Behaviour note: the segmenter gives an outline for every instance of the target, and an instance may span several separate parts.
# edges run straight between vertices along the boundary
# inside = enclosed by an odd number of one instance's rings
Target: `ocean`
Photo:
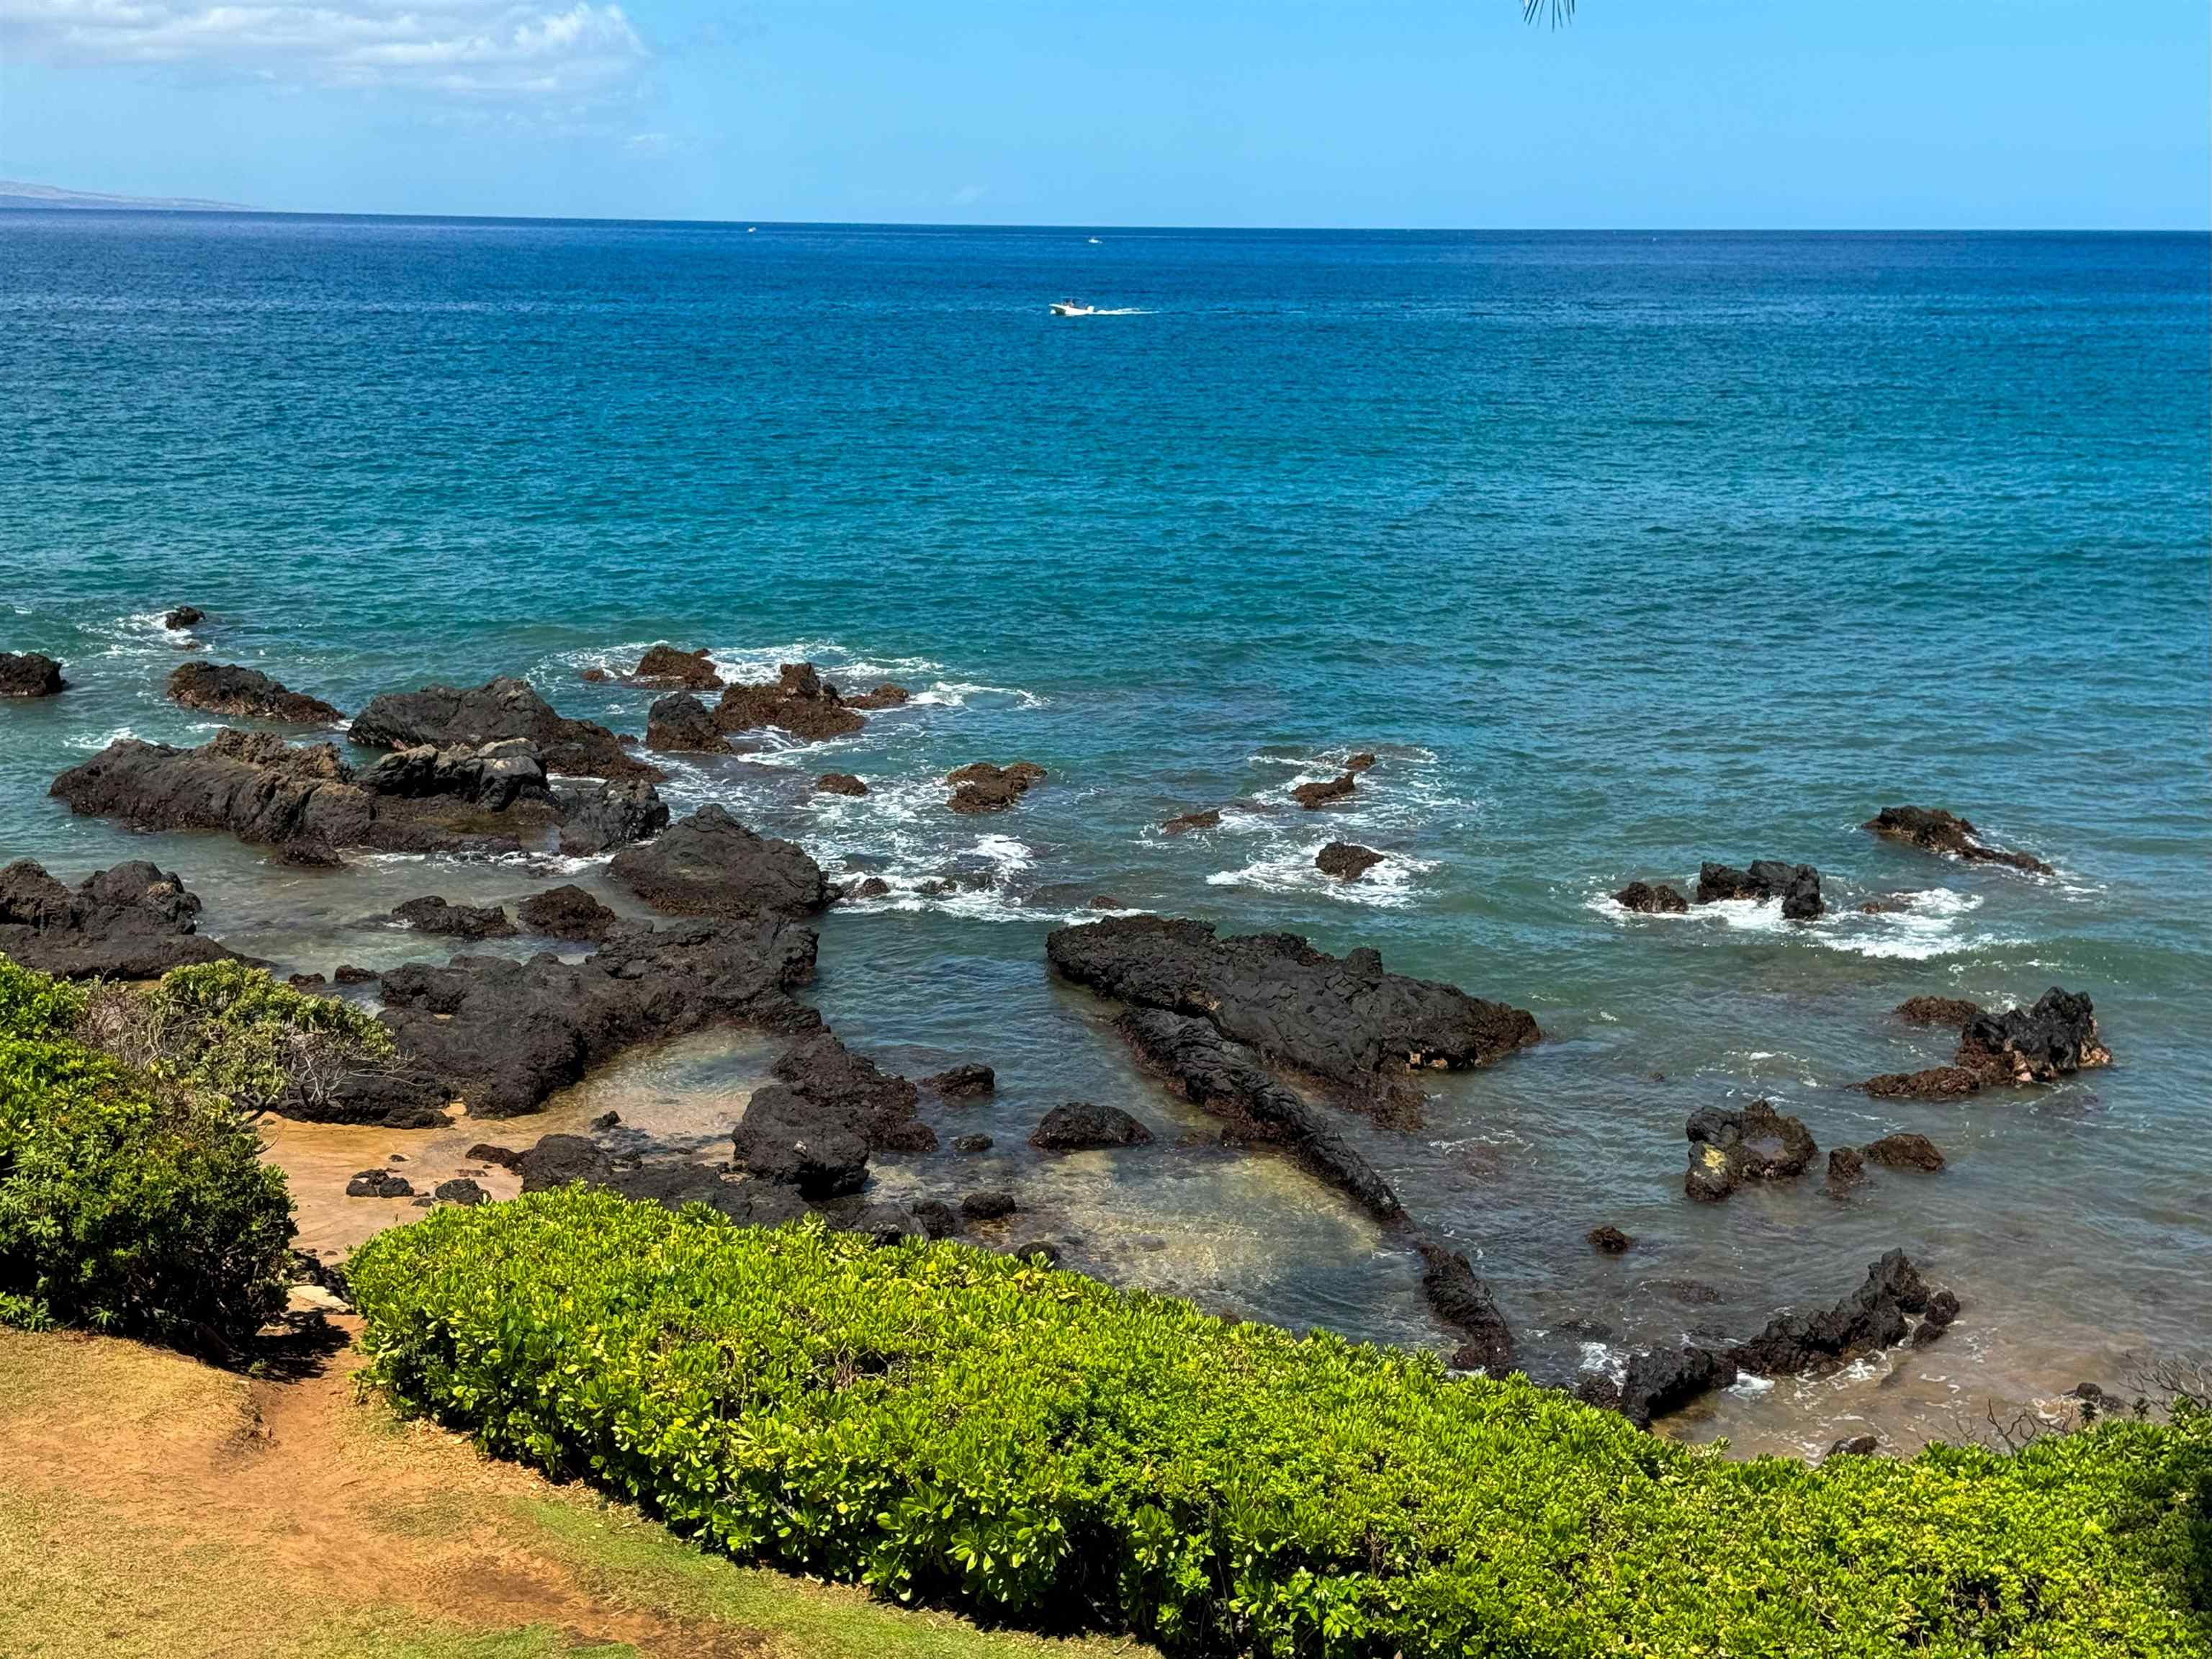
[[[1529,1351],[1569,1367],[1835,1300],[1896,1245],[1965,1304],[1945,1340],[1821,1378],[1739,1386],[1668,1426],[1743,1449],[1813,1452],[1865,1427],[1904,1447],[2212,1343],[2212,773],[2207,767],[2212,244],[2203,235],[1456,234],[684,225],[15,212],[0,215],[0,647],[61,658],[72,690],[0,709],[0,853],[69,877],[151,856],[204,896],[203,930],[295,972],[444,953],[372,920],[401,897],[514,898],[558,878],[600,883],[586,862],[356,858],[341,872],[287,870],[221,836],[134,836],[47,799],[51,778],[120,734],[199,742],[216,724],[161,697],[181,649],[159,613],[200,605],[207,660],[246,664],[350,710],[379,691],[524,674],[565,711],[638,732],[653,694],[581,679],[669,640],[749,678],[806,659],[842,685],[897,679],[919,695],[852,738],[672,766],[676,810],[712,800],[891,892],[827,916],[813,999],[847,1041],[911,1073],[977,1058],[1000,1071],[994,1100],[935,1113],[940,1132],[992,1134],[991,1152],[884,1166],[886,1194],[1010,1185],[1073,1266],[1286,1325],[1442,1346],[1405,1248],[1281,1159],[1195,1143],[1218,1127],[1139,1073],[1091,999],[1048,978],[1043,935],[1094,900],[1308,938],[1534,1010],[1547,1040],[1485,1071],[1438,1079],[1418,1130],[1345,1122],[1408,1204],[1468,1250]],[[2115,1063],[2057,1085],[1940,1104],[1873,1102],[1855,1084],[1948,1057],[1948,1040],[1890,1017],[1915,993],[2027,1002],[2054,984],[2092,994]],[[1949,1157],[1938,1176],[1887,1171],[1840,1202],[1814,1176],[1703,1206],[1681,1192],[1687,1115],[1765,1095],[1805,1120],[1823,1148],[1914,1129]],[[611,1102],[674,1146],[716,1146],[770,1050],[724,1033],[625,1058],[544,1117],[562,1127]],[[1632,918],[1606,896],[1635,877],[1691,885],[1701,860],[1816,864],[1832,912],[1802,927],[1751,902]],[[2048,878],[1899,850],[1858,827],[1901,801],[1948,806],[2057,867]],[[310,1238],[367,1224],[336,1188],[392,1133],[280,1127]],[[1042,1111],[1067,1098],[1122,1104],[1155,1128],[1151,1147],[1054,1159],[1023,1144]],[[1048,781],[1002,816],[949,814],[941,774],[970,760],[1042,763]],[[1358,750],[1379,758],[1346,806],[1307,814],[1286,793]],[[1312,867],[1332,838],[1387,855],[1357,884]],[[814,794],[824,769],[868,778],[866,799]],[[1218,828],[1167,836],[1164,818],[1222,806]],[[1616,1260],[1583,1242],[1602,1223],[1639,1241]],[[1121,313],[1054,319],[1062,296]]]

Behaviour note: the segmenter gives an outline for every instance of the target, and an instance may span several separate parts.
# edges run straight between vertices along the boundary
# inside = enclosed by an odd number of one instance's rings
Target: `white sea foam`
[[[2017,937],[1972,929],[1967,923],[1984,903],[1979,896],[1939,887],[1901,895],[1906,908],[1869,914],[1847,902],[1807,923],[1784,920],[1779,899],[1733,899],[1692,905],[1686,912],[1671,914],[1630,912],[1607,892],[1586,897],[1583,908],[1619,924],[1656,922],[1701,926],[1755,937],[1800,939],[1815,946],[1874,958],[1918,961],[2026,942]]]
[[[1283,850],[1274,850],[1241,868],[1214,872],[1206,878],[1209,886],[1243,887],[1270,893],[1325,896],[1341,902],[1386,908],[1405,908],[1420,895],[1414,878],[1436,868],[1434,862],[1386,853],[1382,862],[1372,866],[1358,879],[1348,881],[1328,876],[1316,866],[1315,859],[1330,838],[1307,838]]]

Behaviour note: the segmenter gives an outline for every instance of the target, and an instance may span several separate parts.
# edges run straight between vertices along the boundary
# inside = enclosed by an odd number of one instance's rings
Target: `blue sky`
[[[1048,0],[0,0],[0,176],[94,191],[208,197],[296,210],[1007,223],[1528,227],[2205,228],[2212,197],[2212,9],[2201,0],[1585,0],[1569,29],[1525,27],[1516,0],[1146,0],[1116,5]]]

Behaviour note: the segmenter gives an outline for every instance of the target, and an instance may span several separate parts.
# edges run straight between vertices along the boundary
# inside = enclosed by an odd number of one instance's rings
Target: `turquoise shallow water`
[[[893,899],[829,919],[818,1000],[842,1031],[911,1062],[975,1055],[1000,1067],[988,1170],[1022,1188],[1079,1262],[1269,1318],[1432,1342],[1410,1265],[1291,1170],[1171,1144],[1199,1121],[1133,1073],[1091,1004],[1045,979],[1042,932],[1092,896],[1310,936],[1534,1008],[1552,1040],[1486,1073],[1449,1081],[1419,1135],[1360,1134],[1413,1206],[1477,1250],[1513,1322],[1557,1352],[1757,1324],[1776,1305],[1839,1295],[1880,1248],[1902,1243],[1960,1291],[1968,1312],[1940,1348],[1828,1382],[1725,1396],[1685,1431],[1808,1448],[1863,1420],[1901,1441],[1948,1431],[1960,1411],[2123,1376],[2128,1355],[2212,1341],[2212,933],[2208,933],[2208,243],[2203,237],[1378,235],[682,227],[17,214],[0,216],[0,647],[63,657],[76,688],[52,703],[0,708],[0,851],[80,872],[148,852],[205,893],[208,930],[303,969],[410,947],[356,923],[409,893],[518,895],[547,871],[385,861],[305,876],[213,839],[134,840],[46,800],[51,775],[120,732],[181,738],[209,729],[157,696],[178,650],[152,614],[186,599],[209,611],[208,650],[352,708],[379,690],[526,672],[567,710],[641,730],[647,694],[583,684],[577,672],[670,638],[750,672],[807,655],[836,678],[898,678],[925,696],[844,744],[685,769],[672,787],[894,882]],[[1886,1012],[1915,991],[2027,1000],[2056,982],[2093,994],[2118,1063],[2061,1088],[1952,1106],[1876,1107],[1849,1085],[1938,1054]],[[1823,1146],[1914,1127],[1954,1157],[1941,1177],[1888,1176],[1844,1206],[1808,1185],[1693,1208],[1679,1191],[1687,1115],[1759,1091],[1804,1116]],[[1757,911],[1628,921],[1602,900],[1623,881],[1771,854],[1818,864],[1834,902],[1912,891],[1912,910],[1795,928]],[[1881,846],[1855,827],[1886,801],[1949,805],[2059,866],[2050,882],[1954,866]],[[1044,1107],[1071,1096],[1116,1100],[1164,1131],[1152,1150],[1048,1164],[1013,1148]],[[1039,761],[1051,781],[1003,817],[954,819],[931,779],[973,758]],[[1382,756],[1352,809],[1322,821],[1285,805],[1286,787],[1352,747]],[[690,1050],[633,1080],[713,1124],[729,1081]],[[1392,855],[1369,884],[1334,889],[1309,866],[1335,835]],[[1174,811],[1242,800],[1218,830],[1176,839],[1151,829]],[[805,781],[832,765],[878,785],[866,801],[810,797]],[[1043,308],[1065,293],[1133,313],[1058,323]],[[1644,1241],[1614,1262],[1580,1242],[1601,1220]],[[986,884],[934,896],[917,890],[949,866]],[[956,1177],[910,1165],[886,1187]]]

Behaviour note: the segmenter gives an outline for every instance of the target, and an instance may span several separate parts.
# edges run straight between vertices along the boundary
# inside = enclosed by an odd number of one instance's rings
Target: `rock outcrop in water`
[[[620,921],[617,913],[572,883],[538,893],[523,901],[517,908],[517,916],[524,929],[536,935],[569,940],[595,942],[605,939]]]
[[[866,1183],[870,1157],[878,1152],[913,1153],[935,1150],[935,1133],[914,1115],[919,1091],[909,1079],[882,1071],[871,1061],[854,1054],[825,1029],[781,1055],[772,1068],[775,1080],[755,1091],[732,1136],[735,1163],[763,1180],[787,1186],[811,1201],[857,1194]]]
[[[795,1030],[819,1021],[788,994],[813,974],[814,933],[775,916],[743,921],[684,922],[657,930],[639,922],[620,926],[590,957],[573,965],[548,954],[526,961],[466,955],[442,966],[409,963],[381,975],[382,1018],[402,1054],[434,1077],[477,1116],[508,1116],[537,1109],[551,1092],[581,1079],[590,1067],[635,1044],[725,1022]]]
[[[2033,874],[2046,875],[2053,873],[2051,865],[2028,854],[1983,842],[1972,823],[1948,811],[1906,805],[1884,807],[1862,827],[1880,837],[1922,850],[1967,861],[1996,863]]]
[[[1218,828],[1221,822],[1220,809],[1211,808],[1194,811],[1179,815],[1165,821],[1159,826],[1163,832],[1170,835],[1182,835],[1194,830]]]
[[[1869,1079],[1863,1087],[1876,1098],[1951,1099],[1992,1087],[2051,1082],[2082,1069],[2109,1064],[2112,1056],[2103,1042],[2090,997],[2053,987],[2028,1009],[2014,1008],[1994,1013],[1974,1009],[1962,1023],[1958,1047],[1952,1063],[1913,1072],[1884,1074]],[[1948,1003],[1948,1000],[1917,999],[1899,1010],[1900,1015],[1920,1001]],[[1958,1004],[1942,1009],[1945,1015],[1972,1005]]]
[[[848,704],[835,685],[824,681],[812,663],[782,664],[776,682],[731,685],[725,690],[713,714],[716,727],[724,733],[775,727],[811,743],[855,733],[866,724],[861,714]]]
[[[945,781],[956,787],[947,806],[954,812],[971,816],[994,812],[1009,809],[1048,775],[1043,768],[1024,761],[1005,768],[977,761],[947,773]]]
[[[1616,1409],[1642,1426],[1736,1380],[1741,1371],[1770,1378],[1830,1369],[1851,1358],[1910,1340],[1917,1348],[1935,1340],[1956,1316],[1960,1306],[1951,1291],[1929,1289],[1903,1251],[1893,1249],[1870,1266],[1864,1283],[1832,1307],[1810,1313],[1778,1315],[1751,1340],[1723,1349],[1692,1344],[1632,1355],[1619,1380],[1598,1375],[1585,1379],[1577,1392],[1589,1402]]]
[[[1613,896],[1616,903],[1632,913],[1676,915],[1686,914],[1689,908],[1687,900],[1676,888],[1666,883],[1654,884],[1638,880],[1631,883]]]
[[[204,613],[199,608],[187,605],[173,608],[163,614],[162,622],[163,629],[172,631],[185,631],[195,627],[204,619]]]
[[[705,648],[687,652],[662,642],[649,648],[625,679],[633,685],[692,690],[720,689],[724,682]]]
[[[1822,915],[1824,908],[1819,872],[1813,866],[1759,859],[1742,870],[1712,862],[1702,864],[1695,900],[1701,904],[1728,900],[1780,900],[1783,917],[1793,921],[1811,921]]]
[[[1370,869],[1384,861],[1382,854],[1355,843],[1332,842],[1324,846],[1316,856],[1316,867],[1332,878],[1349,882],[1359,881]]]
[[[817,792],[852,798],[866,797],[870,792],[865,781],[855,775],[828,771],[817,777],[814,787]]]
[[[1738,1112],[1708,1107],[1692,1114],[1685,1128],[1690,1145],[1684,1189],[1691,1199],[1710,1202],[1722,1200],[1747,1182],[1791,1179],[1802,1173],[1818,1153],[1814,1139],[1801,1119],[1777,1113],[1771,1103],[1763,1099],[1752,1102]]]
[[[1356,789],[1357,774],[1348,770],[1332,779],[1311,781],[1295,786],[1291,792],[1293,799],[1304,810],[1314,811],[1350,797]]]
[[[830,902],[830,889],[819,866],[796,842],[760,836],[719,805],[711,804],[678,822],[653,841],[620,851],[608,866],[610,877],[659,910],[671,915],[733,917],[761,913],[797,917],[819,911]]]
[[[1963,999],[1931,995],[1916,995],[1901,1003],[1894,1012],[1895,1017],[1909,1024],[1929,1026],[1947,1026],[1958,1030],[1984,1012],[1978,1005]]]
[[[1480,1066],[1540,1039],[1535,1020],[1525,1011],[1468,995],[1455,987],[1388,972],[1373,950],[1357,950],[1340,958],[1314,950],[1298,935],[1266,934],[1217,938],[1212,926],[1191,921],[1136,915],[1056,928],[1047,939],[1048,958],[1057,974],[1107,997],[1138,1006],[1201,1015],[1224,1036],[1254,1048],[1262,1059],[1376,1097],[1413,1073]]]
[[[388,757],[356,775],[330,743],[295,747],[276,734],[227,728],[195,750],[124,738],[57,778],[49,791],[80,814],[114,817],[140,830],[224,830],[251,843],[270,845],[293,863],[334,864],[342,848],[413,853],[529,850],[556,842],[566,854],[587,854],[653,831],[666,823],[667,810],[650,785],[639,781],[551,787],[538,752],[526,743],[498,743],[476,750],[415,749]]]
[[[191,661],[173,671],[167,682],[167,696],[181,706],[230,717],[259,719],[302,725],[333,725],[343,720],[343,712],[330,703],[290,690],[264,672],[240,666]]]
[[[60,662],[38,653],[0,653],[0,697],[34,698],[55,695],[67,688]]]
[[[1148,1127],[1123,1109],[1084,1102],[1068,1102],[1049,1109],[1029,1138],[1031,1146],[1040,1150],[1059,1152],[1138,1146],[1149,1144],[1153,1138]]]
[[[373,699],[354,719],[349,735],[356,744],[395,749],[469,749],[513,739],[525,739],[532,744],[550,773],[574,776],[661,781],[661,772],[629,755],[614,732],[595,722],[562,718],[526,680],[501,677],[474,690],[434,685],[411,692],[383,694]]]
[[[679,690],[654,701],[649,710],[645,746],[656,751],[672,753],[730,753],[730,745],[707,707],[696,697]]]
[[[195,932],[201,901],[187,890],[181,878],[143,860],[127,862],[89,877],[73,889],[65,885],[33,861],[18,860],[0,870],[0,953],[33,970],[63,978],[151,979],[178,967],[229,958],[234,953]]]
[[[514,936],[519,930],[501,906],[453,905],[441,896],[429,896],[404,902],[394,908],[389,920],[418,932],[471,941]]]

